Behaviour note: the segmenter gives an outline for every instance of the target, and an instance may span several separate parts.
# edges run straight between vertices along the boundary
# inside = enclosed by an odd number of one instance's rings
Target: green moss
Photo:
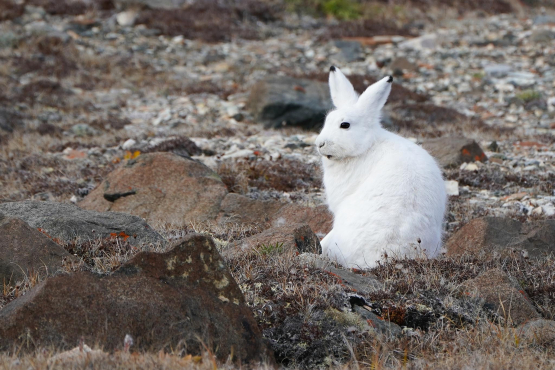
[[[523,92],[517,94],[516,97],[526,103],[540,98],[541,94],[538,92],[531,89],[528,89],[528,90],[521,91]]]
[[[286,0],[287,6],[290,11],[320,16],[331,16],[341,20],[352,20],[360,18],[362,15],[362,8],[360,3],[355,0]]]

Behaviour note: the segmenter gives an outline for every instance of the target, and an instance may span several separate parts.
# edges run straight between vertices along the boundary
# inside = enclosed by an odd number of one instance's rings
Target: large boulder
[[[104,212],[113,211],[129,213],[143,218],[152,224],[172,224],[176,226],[186,225],[190,221],[203,221],[214,220],[218,215],[221,203],[227,192],[226,187],[217,174],[209,168],[197,161],[170,153],[152,153],[142,155],[129,161],[108,175],[106,179],[78,205],[85,209]]]
[[[507,218],[491,217],[483,217],[471,221],[455,233],[448,241],[446,245],[447,255],[452,256],[466,254],[478,256],[506,255],[517,252],[526,257],[539,258],[546,254],[555,252],[555,220],[543,220],[524,223]]]
[[[218,252],[211,238],[197,234],[186,237],[167,253],[141,252],[110,275],[100,275],[88,272],[79,272],[47,279],[23,296],[5,306],[0,312],[0,349],[17,348],[32,350],[37,347],[52,346],[56,348],[72,348],[83,336],[85,343],[97,343],[107,350],[121,349],[124,337],[128,334],[134,339],[134,349],[151,351],[185,349],[187,353],[202,354],[205,344],[220,360],[224,360],[231,354],[242,363],[263,360],[269,357],[270,353],[250,309],[246,304],[242,293]]]
[[[298,126],[309,129],[317,127],[323,124],[326,114],[333,106],[329,92],[329,86],[325,83],[316,81],[283,76],[269,76],[253,85],[248,101],[248,107],[256,120],[264,124],[265,128],[278,128],[286,126]]]
[[[532,304],[528,296],[515,280],[509,277],[506,273],[499,269],[492,269],[484,272],[475,278],[465,281],[462,286],[464,294],[473,298],[480,299],[486,307],[493,311],[505,320],[508,324],[515,325],[519,325],[529,320],[541,318],[541,316]]]
[[[309,207],[291,203],[284,203],[277,201],[270,200],[266,201],[256,200],[234,193],[230,193],[224,199],[221,204],[221,210],[218,219],[220,224],[232,223],[251,224],[255,224],[265,229],[273,227],[279,227],[294,224],[301,224],[306,223],[319,237],[323,237],[331,230],[333,222],[333,218],[326,206]]]
[[[165,240],[143,220],[137,217],[122,213],[108,212],[104,213],[84,210],[72,204],[36,201],[20,201],[0,204],[0,212],[9,217],[19,218],[27,223],[33,228],[39,228],[50,237],[61,242],[68,242],[78,239],[86,241],[102,238],[109,238],[115,236],[124,235],[128,242],[133,245],[138,245],[150,243],[161,243]]]
[[[422,146],[438,161],[440,165],[447,168],[458,166],[464,162],[474,162],[478,161],[485,162],[487,157],[479,145],[474,140],[461,137],[442,137],[427,140],[423,142]]]
[[[62,267],[64,263],[77,262],[77,258],[68,253],[67,251],[36,229],[31,227],[22,220],[15,218],[6,217],[0,214],[0,282],[7,284],[19,281],[27,276],[31,276],[36,273],[41,277],[54,273]]]

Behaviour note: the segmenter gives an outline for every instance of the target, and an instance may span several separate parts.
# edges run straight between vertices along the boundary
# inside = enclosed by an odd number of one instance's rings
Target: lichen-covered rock
[[[0,312],[0,349],[7,349],[17,344],[28,350],[41,346],[49,346],[71,348],[83,337],[86,343],[98,343],[109,351],[122,347],[122,340],[128,333],[134,340],[134,348],[141,350],[155,350],[185,347],[188,353],[199,354],[204,351],[203,343],[211,349],[219,359],[224,360],[233,353],[234,359],[243,363],[266,360],[270,354],[250,309],[245,303],[242,293],[210,238],[200,235],[190,235],[166,253],[141,252],[111,275],[100,275],[88,272],[79,272],[47,279],[34,288],[24,296],[5,306]]]
[[[517,330],[517,336],[529,342],[537,345],[548,346],[555,346],[555,321],[551,320],[541,319],[542,318],[526,322],[520,326]]]
[[[143,218],[153,225],[162,224],[171,224],[177,226],[187,225],[191,221],[202,221],[213,220],[217,217],[222,200],[227,193],[227,189],[217,174],[206,166],[192,159],[183,157],[170,153],[151,153],[142,155],[129,161],[108,175],[106,179],[79,204],[81,208],[105,212],[108,211],[123,212],[135,215]]]
[[[36,273],[41,277],[54,273],[62,267],[64,263],[77,262],[77,258],[73,256],[42,233],[19,219],[6,217],[0,214],[0,281],[6,284],[18,282],[26,276],[31,276]]]
[[[123,235],[131,245],[138,245],[150,243],[165,243],[164,239],[143,220],[137,217],[122,213],[110,212],[100,212],[84,210],[72,204],[52,202],[32,201],[23,201],[21,202],[10,202],[0,204],[0,212],[9,217],[19,218],[27,223],[33,228],[40,228],[53,239],[57,239],[63,242],[68,242],[77,239],[84,241],[102,238],[109,238],[116,235]]]

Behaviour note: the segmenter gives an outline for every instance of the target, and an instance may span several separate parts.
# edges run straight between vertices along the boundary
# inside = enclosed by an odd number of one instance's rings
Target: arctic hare
[[[330,70],[329,82],[332,100],[336,108],[327,115],[324,126],[316,141],[317,150],[322,157],[324,174],[323,179],[328,206],[334,217],[333,229],[321,242],[324,253],[344,266],[363,268],[373,267],[382,255],[415,257],[424,251],[428,257],[435,257],[441,249],[442,226],[447,199],[442,173],[434,159],[422,148],[411,141],[383,129],[380,124],[381,112],[391,91],[392,76],[387,76],[369,87],[359,97],[352,85],[339,69],[333,66]]]

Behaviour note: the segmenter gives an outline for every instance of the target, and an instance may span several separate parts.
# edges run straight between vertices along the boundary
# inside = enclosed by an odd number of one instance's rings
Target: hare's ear
[[[390,93],[393,79],[392,76],[387,76],[368,87],[364,92],[358,99],[356,106],[360,109],[364,111],[378,112],[382,109],[385,104]]]
[[[345,76],[337,67],[331,65],[330,69],[329,82],[331,97],[334,104],[336,108],[340,108],[356,104],[357,102],[358,96],[349,80]]]

